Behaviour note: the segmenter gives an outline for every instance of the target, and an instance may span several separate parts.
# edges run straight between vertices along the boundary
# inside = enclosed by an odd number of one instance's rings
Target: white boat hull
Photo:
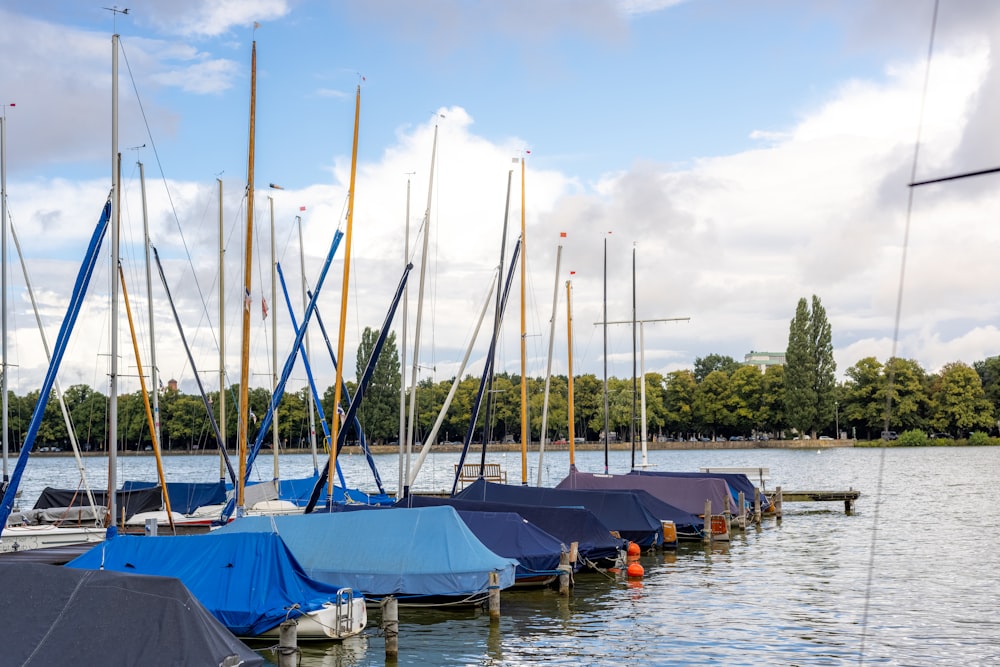
[[[316,640],[327,641],[344,639],[361,633],[367,625],[367,611],[365,599],[361,597],[355,598],[348,590],[343,588],[338,596],[340,602],[328,602],[319,610],[297,617],[297,639],[302,640]],[[280,633],[280,625],[264,633],[259,637],[278,637]]]
[[[45,525],[46,526],[9,526],[4,529],[0,541],[0,553],[4,553],[65,546],[84,543],[97,543],[105,541],[106,528],[90,527],[57,527]]]

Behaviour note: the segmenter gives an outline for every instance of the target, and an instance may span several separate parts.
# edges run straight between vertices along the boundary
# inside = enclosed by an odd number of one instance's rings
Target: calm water
[[[501,622],[492,625],[484,613],[400,610],[400,665],[661,665],[686,664],[753,665],[1000,665],[1000,621],[996,613],[1000,556],[994,496],[1000,484],[1000,448],[895,449],[664,451],[649,452],[649,460],[658,470],[695,470],[704,466],[770,467],[768,488],[862,490],[855,516],[845,516],[842,503],[787,504],[783,523],[769,522],[721,547],[685,546],[676,552],[643,557],[646,576],[640,585],[604,575],[580,575],[569,600],[548,591],[503,592]],[[385,661],[377,609],[365,634],[341,644],[303,648],[302,666],[382,665]],[[22,488],[27,506],[44,486],[76,486],[79,475],[71,458],[30,460]],[[213,479],[218,473],[218,461],[201,456],[167,458],[167,478],[188,481]],[[417,491],[448,488],[456,454],[431,455],[416,485]],[[121,458],[117,479],[152,479],[156,471],[152,457]],[[372,482],[360,455],[340,457],[350,484],[371,490]],[[563,478],[568,464],[566,453],[551,453],[542,467],[546,486]],[[282,456],[282,476],[309,475],[313,464],[307,455]],[[387,490],[395,490],[398,464],[394,455],[376,458]],[[511,482],[520,481],[520,454],[490,454],[489,460],[503,462]],[[602,472],[604,452],[577,453],[579,470]],[[87,460],[88,477],[96,486],[106,481],[106,461]],[[630,452],[611,452],[611,472],[627,472]],[[529,456],[529,482],[537,478],[537,455]],[[271,474],[270,459],[261,459],[265,477]]]

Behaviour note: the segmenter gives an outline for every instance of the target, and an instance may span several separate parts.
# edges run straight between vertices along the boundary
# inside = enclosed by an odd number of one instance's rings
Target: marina
[[[569,597],[552,589],[503,591],[498,622],[491,622],[486,609],[399,608],[399,665],[643,664],[834,665],[993,664],[1000,656],[1000,628],[990,621],[993,601],[999,593],[993,574],[1000,565],[1000,554],[990,547],[1000,523],[982,504],[1000,481],[1000,449],[990,447],[922,448],[799,450],[650,450],[650,461],[657,470],[697,470],[701,467],[768,466],[774,484],[792,488],[852,488],[864,490],[851,517],[836,503],[788,503],[781,523],[765,518],[760,527],[733,533],[730,543],[681,543],[677,550],[643,554],[644,579],[635,582],[621,575],[578,575]],[[300,644],[301,666],[343,666],[386,665],[381,610],[370,607],[367,631],[337,644]],[[456,454],[430,454],[417,493],[444,489],[453,473]],[[167,479],[201,480],[212,471],[210,459],[202,456],[170,457]],[[36,472],[51,483],[73,485],[77,473],[69,457],[49,457],[36,460]],[[981,525],[985,542],[945,540],[941,526]],[[152,472],[152,457],[120,458],[120,476],[138,477]],[[545,484],[553,485],[565,474],[566,456],[549,452],[542,471]],[[293,475],[307,472],[309,456],[282,455],[282,469]],[[364,457],[350,453],[340,458],[348,479],[365,471]],[[581,452],[576,461],[582,471],[601,467],[602,452]],[[388,488],[394,488],[394,456],[376,455]],[[626,473],[630,462],[626,452],[611,452],[611,471]],[[258,654],[277,665],[272,642],[254,642]],[[509,474],[516,474],[515,455],[493,454]],[[88,472],[101,484],[102,460],[87,459]],[[919,509],[925,499],[944,499],[932,513]],[[42,489],[25,485],[25,503]]]

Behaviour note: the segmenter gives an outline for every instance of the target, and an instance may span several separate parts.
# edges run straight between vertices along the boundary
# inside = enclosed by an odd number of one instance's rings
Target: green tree
[[[692,408],[695,423],[699,431],[712,433],[713,437],[720,431],[726,431],[734,425],[733,418],[727,406],[731,393],[729,377],[724,371],[718,370],[711,372],[704,380],[697,385]]]
[[[847,379],[844,386],[844,400],[839,410],[841,423],[853,436],[856,430],[861,430],[869,440],[880,432],[884,424],[884,415],[883,366],[875,357],[865,357],[846,370]]]
[[[698,385],[693,372],[689,370],[671,371],[665,378],[664,397],[665,420],[668,431],[675,433],[679,436],[683,434],[690,434],[695,427],[693,407]]]
[[[368,438],[376,442],[382,443],[394,438],[399,428],[400,365],[395,332],[390,332],[387,336],[374,367],[371,379],[366,388],[364,397],[359,407],[358,417]],[[360,380],[369,362],[379,335],[379,330],[366,327],[363,331],[356,358],[356,377]]]
[[[730,414],[734,429],[739,433],[747,434],[759,428],[761,415],[763,375],[756,366],[743,365],[731,374],[729,381],[730,389],[727,399],[727,409]]]
[[[712,371],[723,371],[729,376],[742,365],[730,356],[717,354],[713,353],[705,356],[696,358],[694,364],[694,374],[696,382],[701,383]]]
[[[756,428],[759,432],[778,434],[788,425],[785,416],[785,387],[784,383],[785,369],[784,365],[771,365],[766,368],[762,378],[761,387],[761,405]]]
[[[925,372],[915,360],[895,358],[889,360],[885,365],[878,395],[879,405],[882,410],[880,425],[885,426],[885,408],[889,406],[889,429],[899,431],[926,428],[926,415],[928,411],[927,377]],[[891,399],[886,400],[887,394]]]
[[[994,356],[974,363],[973,367],[979,376],[986,399],[993,405],[994,414],[1000,415],[1000,356]]]
[[[811,311],[805,297],[799,300],[794,317],[790,324],[785,370],[785,400],[786,416],[791,426],[801,434],[809,432],[815,437],[817,431],[832,423],[834,414],[836,364],[833,357],[832,332],[825,311],[818,297],[813,294]]]
[[[988,430],[994,426],[996,413],[993,405],[986,397],[979,374],[972,368],[964,364],[956,362],[945,365],[939,374],[931,384],[930,409],[929,423],[936,431],[963,434],[978,429]]]

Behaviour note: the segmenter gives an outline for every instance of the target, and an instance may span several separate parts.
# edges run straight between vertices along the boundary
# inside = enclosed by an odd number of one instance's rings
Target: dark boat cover
[[[324,603],[337,601],[337,586],[310,580],[277,534],[269,533],[233,533],[219,536],[204,534],[154,537],[122,535],[109,539],[68,563],[67,568],[96,570],[101,568],[121,572],[174,577],[180,580],[221,623],[237,636],[256,636],[276,627],[287,618],[289,606],[298,605],[302,614],[320,609]]]
[[[450,506],[407,509],[392,508],[376,511],[320,513],[266,517],[242,517],[210,533],[209,537],[234,532],[278,532],[308,575],[315,579],[349,587],[369,598],[380,598],[389,595],[405,598],[435,596],[467,597],[485,594],[489,589],[490,572],[498,573],[500,589],[514,585],[517,561],[497,555],[484,546]]]
[[[167,490],[172,511],[184,514],[190,514],[199,507],[224,504],[227,500],[226,493],[226,486],[224,480],[215,482],[197,483],[167,482]],[[157,487],[159,483],[147,481],[127,481],[122,484],[122,491],[128,493],[138,489],[145,489]]]
[[[154,486],[146,489],[134,489],[130,491],[120,490],[116,492],[116,504],[119,516],[118,523],[123,523],[136,514],[144,512],[157,511],[162,509],[162,498],[160,486]],[[76,489],[58,489],[47,486],[42,492],[34,505],[34,509],[43,509],[65,507],[80,507],[89,505],[89,500],[87,495],[84,491]],[[93,490],[92,493],[95,503],[108,507],[107,490]]]
[[[560,540],[527,521],[517,514],[512,512],[456,509],[461,519],[481,542],[497,555],[518,560],[518,565],[515,575],[517,580],[557,574],[562,552],[568,550]],[[333,511],[347,511],[392,509],[392,507],[353,505],[336,505]]]
[[[742,491],[748,504],[753,502],[755,488],[748,475],[740,473],[720,473],[661,471],[633,470],[629,474],[640,476],[650,476],[676,478],[712,478],[724,480],[730,488],[734,499],[738,499],[738,494]]]
[[[734,514],[739,513],[727,483],[723,480],[704,477],[698,478],[674,478],[649,475],[606,475],[573,471],[557,485],[557,489],[620,490],[644,490],[663,501],[692,514],[700,515],[704,514],[705,500],[711,500],[713,513],[722,513],[727,509]]]
[[[195,665],[232,667],[264,665],[265,660],[232,635],[177,579],[102,571],[79,570],[41,564],[0,562],[0,586],[5,602],[0,608],[0,624],[3,640],[3,664],[27,667],[48,667],[52,665]]]
[[[538,505],[529,505],[415,495],[411,495],[397,502],[397,506],[417,507],[439,505],[449,505],[460,511],[513,512],[559,540],[567,546],[577,542],[580,559],[594,563],[616,560],[624,546],[624,541],[612,535],[609,528],[602,523],[592,511],[581,507],[553,507]]]
[[[455,498],[482,500],[529,505],[543,505],[553,507],[583,507],[593,512],[609,529],[617,532],[624,539],[635,542],[644,548],[662,544],[662,526],[660,520],[644,506],[635,494],[613,494],[569,489],[517,486],[487,482],[480,478],[458,493]]]

